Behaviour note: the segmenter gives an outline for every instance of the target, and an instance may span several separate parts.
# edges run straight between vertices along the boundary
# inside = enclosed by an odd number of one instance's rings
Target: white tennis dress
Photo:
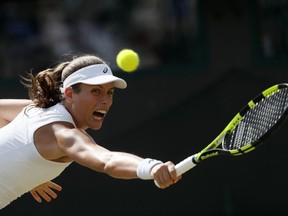
[[[29,106],[23,109],[23,111],[10,123],[6,126],[0,129],[0,209],[2,209],[14,200],[39,185],[53,179],[59,175],[72,162],[66,163],[55,162],[44,159],[38,152],[34,144],[34,132],[39,128],[50,123],[58,121],[71,122],[75,127],[75,124],[70,113],[66,110],[64,106],[60,104],[55,105],[46,109]]]

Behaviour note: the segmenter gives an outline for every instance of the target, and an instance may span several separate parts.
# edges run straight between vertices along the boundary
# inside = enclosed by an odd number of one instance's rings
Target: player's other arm
[[[32,103],[32,101],[31,100],[23,99],[0,99],[0,127],[2,127],[4,126],[13,120],[24,107]]]

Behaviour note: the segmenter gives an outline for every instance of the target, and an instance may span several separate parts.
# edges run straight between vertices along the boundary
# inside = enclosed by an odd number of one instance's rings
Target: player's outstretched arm
[[[93,170],[107,174],[115,178],[126,179],[133,179],[138,178],[146,180],[150,180],[155,179],[159,184],[159,188],[165,188],[177,182],[181,177],[177,176],[173,162],[168,162],[164,163],[161,161],[148,158],[145,159],[131,153],[115,151],[111,151],[97,144],[87,132],[83,130],[75,128],[67,128],[62,124],[52,126],[56,136],[57,142],[61,151],[72,160],[83,166],[87,167]]]

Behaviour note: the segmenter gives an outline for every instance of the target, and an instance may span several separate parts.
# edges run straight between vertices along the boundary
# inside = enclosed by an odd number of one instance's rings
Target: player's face
[[[70,107],[70,111],[72,115],[77,127],[84,129],[90,128],[96,130],[100,129],[105,117],[109,110],[111,106],[113,101],[114,85],[113,83],[109,83],[105,84],[99,85],[94,85],[80,84],[81,90],[79,93],[72,92],[71,102]]]

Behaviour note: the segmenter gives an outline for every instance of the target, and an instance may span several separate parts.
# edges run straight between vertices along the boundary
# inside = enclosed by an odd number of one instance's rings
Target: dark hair
[[[90,65],[99,64],[107,64],[102,59],[94,55],[84,55],[80,56],[74,56],[71,61],[68,61],[60,63],[53,68],[49,68],[40,72],[34,76],[32,72],[27,73],[28,77],[20,77],[22,78],[21,82],[24,86],[28,88],[28,95],[30,99],[34,102],[35,106],[43,108],[47,108],[52,106],[62,101],[63,99],[62,94],[60,88],[63,82],[69,75],[82,68]]]

